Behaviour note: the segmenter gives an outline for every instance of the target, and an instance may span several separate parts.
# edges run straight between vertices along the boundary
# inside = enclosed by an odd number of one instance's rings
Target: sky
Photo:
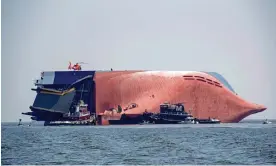
[[[27,112],[34,101],[36,93],[30,89],[34,87],[33,80],[40,77],[40,72],[47,70],[67,70],[68,61],[76,62],[82,61],[90,64],[83,66],[83,70],[108,70],[112,68],[116,70],[151,70],[214,71],[222,74],[240,96],[246,100],[255,103],[265,105],[268,109],[261,113],[251,115],[246,119],[255,119],[276,118],[276,91],[273,86],[276,82],[276,0],[211,0],[207,1],[197,0],[112,0],[46,0],[42,1],[34,0],[2,0],[1,8],[2,38],[1,75],[2,82],[1,118],[2,122],[16,121],[20,118],[24,121],[30,121],[30,117],[22,115],[21,112]]]

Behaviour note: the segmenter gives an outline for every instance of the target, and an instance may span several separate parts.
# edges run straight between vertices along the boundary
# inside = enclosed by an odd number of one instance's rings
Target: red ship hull
[[[114,71],[112,72],[96,72],[94,79],[96,88],[96,108],[97,114],[101,114],[104,116],[109,108],[116,108],[119,104],[123,109],[129,106],[130,103],[134,103],[138,105],[137,107],[121,112],[131,116],[136,116],[141,114],[146,110],[154,113],[159,111],[160,104],[165,102],[176,103],[185,102],[185,109],[196,118],[205,119],[210,117],[219,119],[222,123],[237,122],[250,115],[259,112],[263,111],[267,108],[264,106],[251,103],[243,99],[234,92],[227,88],[225,84],[212,75],[202,72],[195,72],[147,71]],[[102,124],[108,124],[108,120],[103,120],[108,118],[103,118]],[[117,115],[106,115],[108,117],[112,116],[117,117],[121,114]]]

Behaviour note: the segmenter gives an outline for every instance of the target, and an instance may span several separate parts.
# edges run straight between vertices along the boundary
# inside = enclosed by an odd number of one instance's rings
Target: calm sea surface
[[[234,124],[198,125],[145,125],[123,126],[84,126],[67,127],[63,126],[55,127],[45,127],[39,124],[34,124],[31,126],[16,126],[18,123],[2,123],[2,148],[1,146],[2,159],[1,164],[127,164],[226,164],[276,164],[276,122],[264,125],[260,122],[247,122]]]

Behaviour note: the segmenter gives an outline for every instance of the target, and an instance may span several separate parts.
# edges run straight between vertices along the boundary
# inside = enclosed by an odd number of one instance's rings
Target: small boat
[[[63,119],[67,119],[66,120],[54,121],[45,121],[44,126],[75,126],[92,125],[96,125],[96,120],[94,115],[90,114],[90,113],[88,110],[88,104],[85,104],[81,99],[78,104],[75,108],[75,112],[71,113],[70,112],[63,114]]]
[[[88,104],[85,104],[81,99],[80,102],[75,108],[75,112],[73,113],[67,112],[69,113],[64,114],[63,117],[70,121],[74,121],[89,120],[91,117],[90,112],[88,110]]]
[[[266,119],[263,123],[264,124],[271,124],[273,122],[271,122]]]
[[[210,119],[200,119],[196,120],[200,123],[198,124],[219,124],[220,122],[220,120],[212,118],[208,118]]]
[[[179,122],[179,124],[198,124],[198,120],[197,122],[194,118],[190,117],[188,117],[184,120]]]

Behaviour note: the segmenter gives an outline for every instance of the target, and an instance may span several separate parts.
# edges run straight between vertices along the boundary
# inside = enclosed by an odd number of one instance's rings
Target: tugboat
[[[63,115],[64,121],[52,121],[48,122],[48,121],[44,123],[44,126],[52,126],[69,125],[95,125],[96,121],[96,120],[95,116],[91,117],[90,113],[87,108],[89,106],[86,104],[81,100],[80,100],[79,104],[75,106],[75,112],[71,113],[69,112]]]
[[[185,111],[184,104],[182,103],[173,104],[165,103],[160,105],[160,112],[159,114],[155,114],[150,116],[150,122],[154,122],[156,124],[167,124],[192,123],[196,123],[195,120],[192,115],[186,112]]]
[[[71,113],[70,112],[66,114],[64,114],[64,117],[68,119],[70,122],[70,120],[75,121],[86,120],[90,119],[90,113],[87,108],[89,106],[86,104],[81,100],[80,100],[78,105],[76,105],[75,110],[75,112]]]

